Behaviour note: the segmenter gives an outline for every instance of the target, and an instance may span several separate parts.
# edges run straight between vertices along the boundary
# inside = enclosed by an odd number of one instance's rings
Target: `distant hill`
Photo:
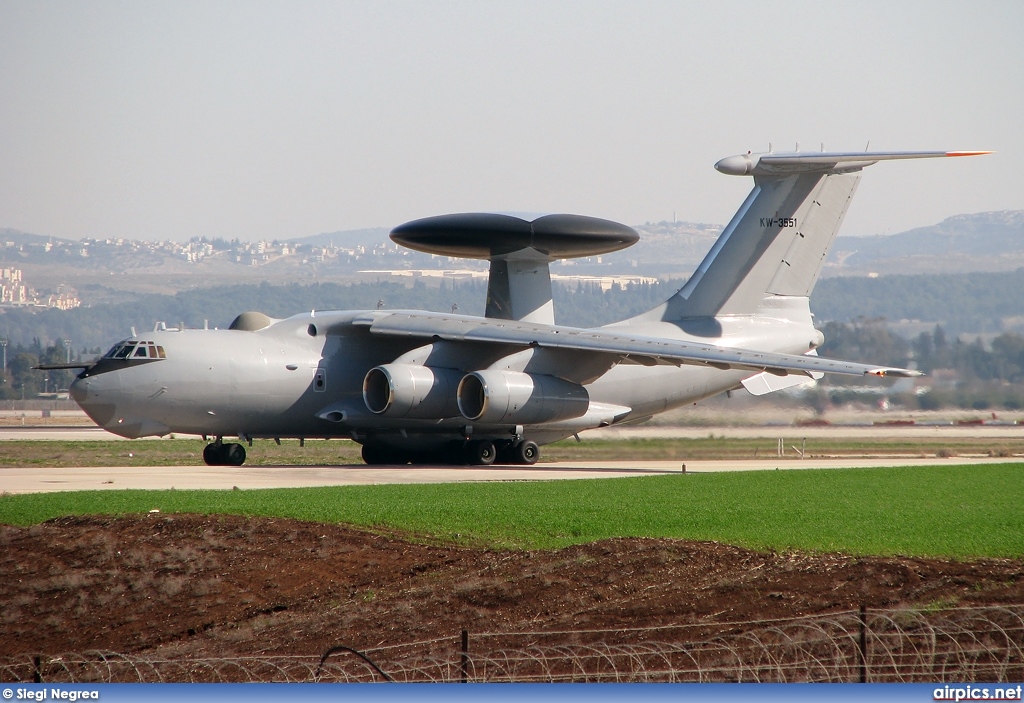
[[[869,273],[963,273],[975,271],[1011,271],[1024,266],[1024,210],[956,215],[931,226],[918,228],[897,234],[860,237],[838,237],[827,260],[825,275],[865,275]]]
[[[382,227],[341,231],[319,234],[287,241],[295,244],[319,247],[332,246],[346,248],[353,248],[358,246],[371,247],[379,243],[389,242],[388,235],[390,230]]]
[[[187,243],[145,242],[123,240],[73,241],[0,228],[0,265],[23,268],[27,282],[44,291],[67,285],[85,291],[97,286],[120,290],[170,293],[209,286],[212,279],[221,284],[300,281],[351,280],[362,270],[487,266],[434,257],[396,247],[388,238],[389,228],[380,227],[323,233],[280,242],[298,245],[285,252],[277,243],[257,250],[256,244],[204,239]],[[826,261],[822,277],[900,274],[952,274],[976,272],[1006,272],[1024,268],[1024,210],[956,215],[937,224],[887,236],[838,237]],[[635,246],[609,254],[556,263],[551,270],[559,274],[611,275],[630,273],[665,278],[685,278],[692,273],[720,235],[722,225],[686,222],[662,222],[633,225],[642,237]],[[82,301],[100,300],[85,294]]]
[[[49,241],[62,238],[33,234],[10,228],[0,228],[0,244],[11,242],[16,245],[35,244],[44,244]]]
[[[1024,211],[1002,211],[958,215],[931,226],[918,228],[897,234],[856,237],[839,235],[826,261],[823,277],[846,276],[866,276],[871,273],[888,274],[926,274],[1013,271],[1024,266]],[[659,222],[633,226],[641,235],[641,241],[628,249],[603,256],[599,265],[594,257],[578,261],[575,265],[581,273],[599,272],[612,273],[627,271],[656,276],[689,276],[711,248],[724,227],[719,225],[683,222]]]
[[[866,276],[870,274],[926,274],[1013,271],[1024,266],[1024,210],[956,215],[934,225],[918,228],[897,234],[854,237],[840,235],[835,241],[826,262],[823,277],[846,276]],[[678,222],[635,225],[642,240],[632,248],[603,257],[604,264],[614,269],[626,268],[650,275],[687,275],[693,271],[713,245],[723,228],[717,225]]]

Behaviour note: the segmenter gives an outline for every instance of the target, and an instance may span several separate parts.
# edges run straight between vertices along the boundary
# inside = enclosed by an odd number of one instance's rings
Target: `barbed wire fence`
[[[1009,606],[941,609],[856,610],[811,617],[739,622],[706,621],[657,627],[524,632],[482,632],[358,650],[339,643],[319,656],[242,656],[219,658],[173,658],[96,651],[0,660],[0,680],[50,682],[369,682],[373,681],[432,682],[819,682],[1008,681],[1024,679],[1024,605]]]

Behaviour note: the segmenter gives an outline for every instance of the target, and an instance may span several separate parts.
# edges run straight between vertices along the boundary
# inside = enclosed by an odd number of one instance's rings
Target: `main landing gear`
[[[465,444],[464,455],[465,463],[472,465],[478,465],[487,466],[493,464],[497,457],[497,451],[495,443],[489,440],[474,440]]]
[[[490,465],[496,462],[502,464],[535,465],[539,458],[539,447],[534,441],[522,440],[515,442],[507,442],[499,444],[489,440],[475,440],[466,443],[463,449],[463,462],[472,465]]]
[[[246,456],[245,448],[241,444],[233,443],[223,443],[220,437],[215,442],[207,445],[203,451],[203,458],[206,464],[212,466],[240,466],[244,463]]]
[[[495,463],[529,465],[535,464],[539,458],[539,449],[536,443],[531,441],[507,442],[499,444],[491,440],[484,439],[465,442],[452,442],[444,450],[436,452],[409,452],[378,444],[367,444],[362,446],[362,458],[369,465],[439,464],[488,466]]]
[[[513,463],[527,465],[533,465],[539,460],[539,448],[537,444],[531,441],[522,441],[513,445],[512,449],[513,459]]]

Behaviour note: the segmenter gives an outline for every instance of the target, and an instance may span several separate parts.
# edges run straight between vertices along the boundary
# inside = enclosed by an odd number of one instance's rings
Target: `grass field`
[[[675,475],[586,481],[367,486],[247,491],[107,491],[0,496],[0,524],[29,525],[63,515],[141,513],[146,511],[216,513],[285,517],[408,532],[422,539],[510,548],[556,547],[614,537],[666,537],[720,541],[759,549],[827,551],[881,555],[894,554],[954,557],[1021,557],[1024,553],[1024,464],[847,470],[813,470]]]

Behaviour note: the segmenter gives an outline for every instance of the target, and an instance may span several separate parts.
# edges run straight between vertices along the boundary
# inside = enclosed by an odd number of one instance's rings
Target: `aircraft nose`
[[[75,379],[68,390],[70,395],[94,422],[101,426],[107,426],[116,414],[116,396],[120,394],[120,383],[114,388],[105,376],[112,376],[117,374],[104,374],[103,376],[82,378]]]
[[[69,394],[71,398],[80,404],[87,399],[87,379],[76,378],[71,384],[69,388]]]

